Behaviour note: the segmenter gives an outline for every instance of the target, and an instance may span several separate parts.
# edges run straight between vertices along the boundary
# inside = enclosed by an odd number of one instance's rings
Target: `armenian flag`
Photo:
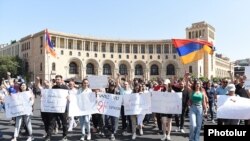
[[[48,53],[49,53],[54,57],[56,57],[56,53],[54,49],[54,46],[50,39],[50,36],[46,28],[45,33],[45,39],[46,39],[45,43],[45,47]]]
[[[204,55],[204,53],[213,54],[214,50],[213,44],[210,43],[206,41],[200,40],[181,39],[172,39],[172,41],[181,59],[183,64],[187,64],[198,60],[202,59]]]

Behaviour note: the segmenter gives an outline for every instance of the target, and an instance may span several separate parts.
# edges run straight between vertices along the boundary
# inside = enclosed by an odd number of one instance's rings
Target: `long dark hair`
[[[26,83],[22,82],[20,85],[19,90],[21,92],[23,92],[21,88],[21,87],[24,83],[26,86],[26,90],[24,91],[29,91],[29,89]]]
[[[197,79],[196,78],[193,82],[192,89],[194,91],[196,90],[196,86],[198,82],[199,83],[202,84],[200,83],[202,82]],[[198,90],[202,91],[202,85],[200,85],[200,89]]]

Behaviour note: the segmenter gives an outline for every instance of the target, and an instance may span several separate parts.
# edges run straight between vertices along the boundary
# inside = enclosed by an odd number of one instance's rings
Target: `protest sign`
[[[177,93],[163,92],[153,91],[152,94],[151,102],[152,104],[152,112],[158,113],[171,114],[181,114],[182,110],[182,93]]]
[[[59,113],[64,113],[66,109],[67,100],[66,97],[68,96],[69,92],[68,90],[60,89],[43,89],[41,92],[42,97],[41,98],[41,110],[42,112]]]
[[[85,92],[78,94],[74,94],[70,95],[69,113],[69,116],[77,116],[90,115],[94,113],[97,113],[96,98],[96,94],[92,92],[90,93],[83,93]]]
[[[108,77],[104,75],[102,76],[97,76],[91,75],[87,77],[87,78],[89,82],[89,87],[92,89],[94,89],[107,88],[108,84]]]
[[[5,99],[5,103],[6,117],[9,118],[15,117],[23,115],[31,115],[32,113],[32,105],[33,103],[31,99],[32,97],[32,95],[30,91],[24,91],[26,92],[22,92],[14,94],[13,94],[10,96],[6,96]]]
[[[98,113],[106,115],[115,116],[113,117],[118,117],[120,116],[120,112],[122,101],[122,96],[118,95],[111,94],[105,93],[100,93],[98,94],[97,95],[97,107]]]
[[[246,119],[246,120],[250,119],[250,99],[237,96],[233,96],[219,95],[218,98],[217,107],[218,105],[217,112],[217,118],[230,119]]]
[[[151,113],[151,95],[148,93],[141,93],[143,94],[135,93],[131,93],[133,94],[125,95],[123,96],[124,102],[124,107],[125,115],[134,115],[143,114],[147,114]]]

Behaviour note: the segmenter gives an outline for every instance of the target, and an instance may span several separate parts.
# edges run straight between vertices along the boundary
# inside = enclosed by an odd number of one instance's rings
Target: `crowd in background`
[[[83,79],[81,83],[77,84],[73,79],[67,82],[64,81],[62,75],[57,75],[53,81],[46,80],[42,80],[37,76],[35,82],[28,84],[21,78],[14,79],[10,77],[10,73],[8,73],[8,79],[2,79],[0,90],[0,96],[1,108],[4,109],[4,97],[25,91],[30,91],[31,99],[31,106],[34,106],[34,102],[35,98],[40,98],[42,89],[65,89],[69,90],[69,94],[78,94],[94,92],[97,94],[100,92],[104,92],[117,95],[126,95],[136,93],[142,94],[149,93],[153,91],[169,92],[174,94],[177,92],[182,92],[182,113],[178,115],[174,114],[163,114],[161,113],[145,114],[126,116],[124,112],[124,106],[121,107],[121,114],[120,118],[98,114],[86,115],[78,117],[68,117],[68,111],[66,108],[64,113],[51,113],[41,112],[41,117],[44,124],[44,128],[45,132],[44,137],[44,141],[50,141],[53,133],[58,133],[58,129],[63,129],[63,135],[62,140],[66,141],[68,132],[71,132],[79,123],[82,134],[79,140],[91,140],[91,133],[98,133],[105,138],[107,137],[114,141],[117,133],[119,119],[121,120],[122,132],[123,135],[127,135],[129,131],[132,135],[132,140],[135,140],[137,135],[136,130],[138,129],[140,135],[143,135],[143,128],[152,120],[158,128],[158,133],[162,135],[161,140],[171,140],[172,124],[174,119],[175,125],[174,130],[177,132],[185,133],[184,124],[186,116],[189,113],[189,127],[190,131],[189,136],[189,141],[199,141],[200,133],[204,118],[205,119],[219,125],[234,125],[243,124],[248,125],[250,124],[249,120],[242,121],[241,119],[216,119],[215,115],[217,106],[217,95],[226,95],[233,96],[237,94],[239,97],[250,98],[249,91],[245,89],[244,84],[246,78],[243,76],[238,76],[235,78],[224,78],[217,82],[207,81],[203,82],[198,79],[192,79],[189,73],[184,74],[183,78],[174,77],[170,79],[166,79],[158,78],[153,81],[146,81],[142,79],[137,79],[129,80],[125,77],[122,78],[118,73],[116,78],[109,78],[107,89],[90,89],[88,79]],[[15,125],[13,138],[12,141],[16,141],[20,135],[19,132],[23,129],[25,129],[25,134],[28,136],[27,141],[33,140],[31,120],[32,120],[32,115],[25,115],[21,116],[17,116],[11,120]],[[0,137],[2,136],[2,132],[0,130]],[[67,102],[71,102],[69,98]]]

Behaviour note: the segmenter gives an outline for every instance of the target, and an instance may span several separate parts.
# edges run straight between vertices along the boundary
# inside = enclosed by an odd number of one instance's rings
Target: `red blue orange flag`
[[[204,55],[204,53],[213,54],[214,50],[213,44],[206,41],[200,40],[181,39],[180,39],[172,39],[172,41],[175,47],[176,48],[179,55],[183,64],[187,64],[198,60],[202,59]]]
[[[45,47],[48,53],[49,53],[54,57],[56,57],[56,53],[54,49],[54,46],[50,39],[50,36],[46,28],[45,33],[45,39],[46,39],[45,43]]]

